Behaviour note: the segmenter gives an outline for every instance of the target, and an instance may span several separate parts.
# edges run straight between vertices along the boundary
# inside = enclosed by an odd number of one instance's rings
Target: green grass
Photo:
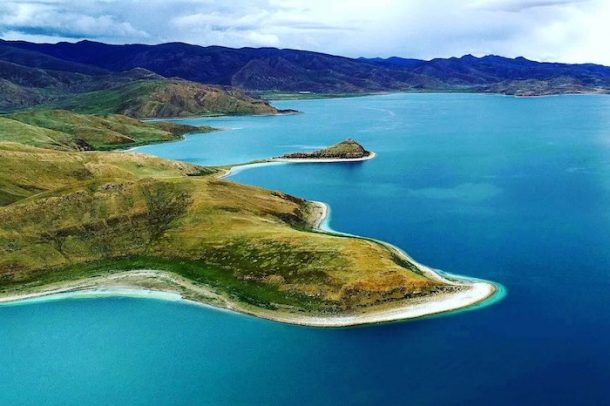
[[[64,110],[37,110],[16,113],[0,116],[0,141],[9,141],[33,146],[69,150],[107,150],[132,147],[146,144],[180,139],[183,134],[190,132],[207,132],[215,130],[208,126],[197,127],[174,123],[158,122],[145,123],[135,119],[115,114],[98,115],[80,114]]]
[[[262,100],[252,98],[237,90],[226,90],[216,87],[180,80],[139,80],[127,84],[106,89],[72,95],[56,102],[40,106],[43,109],[63,109],[86,114],[120,114],[138,118],[162,118],[193,116],[233,115],[254,114],[275,114],[277,110]]]
[[[237,278],[231,273],[222,268],[182,258],[164,258],[139,256],[135,257],[116,258],[86,263],[77,264],[57,269],[47,269],[31,274],[28,279],[24,279],[17,281],[0,281],[0,292],[17,292],[62,282],[109,275],[118,272],[129,270],[151,269],[170,272],[188,279],[194,282],[203,284],[212,288],[219,293],[227,296],[236,301],[269,309],[275,309],[279,305],[303,308],[318,311],[323,310],[319,303],[305,296],[289,294],[280,290],[275,286],[254,281],[246,281]]]
[[[39,147],[47,147],[61,149],[76,149],[77,147],[72,141],[71,137],[67,134],[53,130],[21,122],[4,116],[0,116],[0,141],[7,141]]]
[[[45,109],[52,108],[63,109],[78,112],[84,114],[124,114],[129,107],[140,102],[146,96],[166,86],[165,81],[139,81],[115,88],[77,94],[64,100],[45,106]]]

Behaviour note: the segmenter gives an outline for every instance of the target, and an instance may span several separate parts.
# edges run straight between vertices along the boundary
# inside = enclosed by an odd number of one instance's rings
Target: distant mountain
[[[38,44],[20,41],[1,41],[0,46],[8,46],[45,54],[75,63],[89,65],[116,72],[141,67],[167,77],[177,77],[202,83],[239,87],[248,90],[264,90],[338,92],[382,91],[390,89],[408,89],[440,87],[443,83],[406,71],[389,69],[385,67],[353,59],[314,52],[271,48],[247,48],[235,49],[216,46],[204,47],[180,43],[171,43],[156,45],[112,45],[86,41],[76,43]]]
[[[206,85],[181,79],[168,79],[158,74],[142,68],[134,68],[126,71],[116,72],[61,59],[31,50],[13,48],[0,43],[0,111],[8,112],[31,107],[56,108],[68,109],[77,112],[97,114],[122,114],[138,118],[225,114],[273,114],[279,112],[263,100],[253,98],[236,89]]]
[[[16,64],[30,67],[88,74],[99,74],[110,73],[110,71],[91,65],[86,65],[63,58],[58,58],[46,53],[28,49],[27,46],[18,46],[28,44],[19,42],[11,43],[0,40],[0,60],[9,61]]]
[[[112,45],[89,41],[73,43],[41,44],[19,41],[0,41],[0,60],[30,67],[43,67],[70,72],[101,76],[110,72],[121,72],[140,67],[168,78],[174,77],[201,83],[235,87],[254,92],[280,91],[285,92],[350,93],[388,91],[449,91],[492,92],[523,95],[594,92],[610,92],[610,67],[591,64],[542,63],[520,58],[514,59],[491,55],[479,58],[469,55],[458,58],[439,58],[428,61],[396,57],[386,58],[361,58],[355,59],[307,51],[271,48],[230,48],[215,46],[204,47],[182,43],[169,43],[157,45]]]
[[[520,57],[514,59],[491,55],[478,58],[471,55],[466,55],[460,58],[439,58],[428,61],[419,61],[411,59],[393,58],[382,60],[374,59],[368,61],[388,66],[406,67],[415,73],[438,79],[445,83],[464,85],[478,85],[496,83],[503,81],[526,80],[542,80],[546,81],[564,77],[569,77],[586,84],[597,86],[607,86],[610,82],[610,68],[605,66],[590,64],[569,64],[536,62]]]
[[[399,57],[379,58],[366,58],[362,57],[357,59],[360,61],[371,63],[392,68],[414,68],[426,63],[426,61],[418,59],[404,58]]]

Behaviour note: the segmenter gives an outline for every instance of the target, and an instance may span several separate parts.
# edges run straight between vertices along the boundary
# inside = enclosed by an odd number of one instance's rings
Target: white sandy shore
[[[284,162],[277,162],[269,160],[268,161],[264,161],[252,163],[241,165],[236,165],[229,168],[225,173],[220,176],[221,179],[229,177],[237,174],[243,171],[261,167],[278,165],[287,164]]]
[[[225,296],[220,295],[204,285],[197,284],[185,278],[165,271],[153,270],[135,270],[119,272],[114,274],[72,281],[46,286],[43,290],[0,297],[0,306],[26,305],[58,300],[115,297],[119,296],[181,302],[222,311],[236,312],[274,321],[313,327],[347,327],[360,325],[381,323],[425,317],[471,307],[494,295],[496,289],[494,285],[484,282],[475,282],[467,289],[454,293],[447,293],[412,300],[400,306],[373,309],[362,313],[346,315],[314,315],[296,314],[291,312],[262,309],[233,301]]]
[[[254,162],[231,166],[220,178],[226,178],[237,174],[243,171],[266,166],[295,163],[330,163],[353,162],[359,162],[374,159],[377,153],[371,152],[369,156],[363,158],[345,159],[299,159],[277,158],[270,158]]]
[[[88,284],[83,279],[82,286],[67,286],[62,288],[52,289],[41,292],[0,297],[0,305],[13,304],[38,303],[51,301],[68,299],[91,298],[114,297],[118,296],[138,298],[156,299],[170,301],[181,301],[185,299],[179,294],[174,292],[155,290],[149,290],[142,288],[136,288],[127,286],[107,287],[84,287]]]
[[[340,316],[307,316],[303,315],[295,316],[291,315],[286,317],[281,314],[272,318],[277,321],[314,327],[347,327],[360,325],[381,323],[420,318],[467,308],[479,304],[497,293],[494,285],[486,282],[477,282],[471,284],[465,289],[455,293],[439,294],[429,298],[415,299],[401,306],[380,310],[375,310],[360,314]]]

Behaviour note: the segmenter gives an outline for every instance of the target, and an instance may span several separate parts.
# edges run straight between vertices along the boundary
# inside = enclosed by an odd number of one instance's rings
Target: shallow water
[[[117,403],[127,401],[134,404],[275,403],[357,404],[387,401],[415,404],[541,404],[601,404],[610,396],[610,343],[610,278],[610,96],[570,96],[524,99],[497,96],[416,94],[275,103],[282,108],[297,108],[305,114],[274,117],[237,117],[181,120],[221,127],[226,131],[188,137],[185,141],[141,147],[139,151],[202,164],[220,164],[242,162],[327,145],[351,136],[378,154],[374,160],[359,163],[274,165],[238,172],[231,179],[330,203],[333,229],[383,239],[404,249],[419,262],[447,271],[501,282],[509,292],[504,301],[483,309],[420,321],[362,328],[321,330],[289,326],[172,302],[127,298],[73,299],[0,309],[0,404]]]

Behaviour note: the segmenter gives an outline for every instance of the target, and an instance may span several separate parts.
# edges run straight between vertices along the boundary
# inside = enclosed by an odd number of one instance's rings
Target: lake
[[[281,116],[184,119],[179,122],[217,126],[224,131],[189,136],[183,141],[140,147],[139,152],[206,165],[236,163],[331,145],[350,136],[377,154],[375,159],[358,163],[270,165],[236,172],[230,179],[329,203],[332,209],[331,227],[339,231],[382,239],[402,248],[421,263],[449,272],[500,282],[508,291],[506,298],[490,307],[417,321],[348,329],[315,329],[286,325],[177,302],[121,297],[61,300],[0,308],[0,404],[338,404],[397,403],[423,405],[454,404],[603,404],[610,398],[610,147],[610,96],[572,96],[525,98],[469,94],[395,94],[355,98],[276,102],[277,107],[299,109],[303,114]]]

